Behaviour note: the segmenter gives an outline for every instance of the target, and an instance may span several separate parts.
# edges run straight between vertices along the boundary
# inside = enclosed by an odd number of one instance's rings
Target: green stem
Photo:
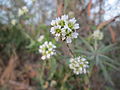
[[[40,76],[40,83],[43,90],[44,86],[43,88],[44,84],[44,73],[46,62],[47,61],[43,62],[43,66],[41,67],[43,67],[40,71],[41,75]]]
[[[95,40],[94,45],[95,52],[97,50],[98,46],[97,40]]]

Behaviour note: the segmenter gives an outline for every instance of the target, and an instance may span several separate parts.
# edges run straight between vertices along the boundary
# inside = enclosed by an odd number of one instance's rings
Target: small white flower
[[[76,19],[74,18],[73,18],[68,21],[74,24],[76,23]]]
[[[77,38],[79,34],[75,32],[73,33],[72,34],[72,38]]]
[[[50,54],[47,54],[47,58],[49,59],[50,58]]]
[[[25,6],[23,6],[22,9],[24,13],[28,12],[28,8]]]
[[[18,12],[18,16],[22,16],[24,13],[21,8],[20,10],[19,8]]]
[[[57,20],[52,20],[51,25],[53,26],[57,24],[56,21]]]
[[[58,25],[61,19],[59,17],[57,18],[56,19],[51,21],[51,25],[54,26]]]
[[[79,27],[79,25],[80,24],[76,23],[76,19],[74,18],[70,19],[69,20],[68,15],[64,15],[60,17],[59,17],[54,20],[52,20],[51,24],[52,26],[50,31],[52,35],[53,34],[54,35],[56,40],[58,41],[59,39],[65,41],[67,42],[65,43],[70,43],[73,41],[71,40],[78,37],[78,32],[77,34],[76,29],[80,28]]]
[[[102,40],[103,38],[103,32],[102,32],[99,30],[95,30],[92,35],[93,37],[93,39],[98,40]]]
[[[21,16],[28,12],[28,10],[26,6],[24,6],[18,10],[18,16]]]
[[[79,27],[80,29],[79,24],[74,24],[74,28],[73,26],[74,29],[79,29]]]
[[[63,15],[62,17],[61,15],[61,20],[68,20],[68,15]]]
[[[55,50],[56,46],[53,44],[51,43],[53,42],[49,42],[48,41],[44,42],[44,44],[40,46],[39,47],[39,51],[42,55],[41,59],[43,60],[48,59],[52,56],[56,54]]]
[[[37,41],[40,42],[44,39],[44,35],[41,35],[38,39]]]
[[[41,59],[44,60],[46,59],[46,56],[42,56]]]
[[[74,73],[77,75],[81,74],[85,74],[89,71],[87,70],[89,67],[88,63],[89,64],[87,60],[85,60],[87,59],[81,56],[80,56],[76,58],[71,58],[70,61],[69,68],[73,70],[73,74]]]
[[[67,43],[71,43],[72,41],[71,37],[67,37],[66,40]]]
[[[69,28],[77,30],[75,29],[79,29],[79,25],[80,24],[76,23],[76,19],[74,18],[73,18],[69,20],[68,23]]]
[[[12,25],[15,25],[17,22],[14,18],[11,22]]]
[[[56,24],[58,24],[61,19],[60,18],[59,16],[57,19],[56,17]]]
[[[50,32],[56,36],[54,37],[59,37],[61,33],[61,26],[57,25],[59,26],[56,26],[52,27]]]

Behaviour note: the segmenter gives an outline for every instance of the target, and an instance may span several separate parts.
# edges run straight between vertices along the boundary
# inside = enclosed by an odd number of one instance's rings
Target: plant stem
[[[44,63],[43,61],[43,65],[41,70],[40,71],[41,75],[40,76],[40,83],[43,90],[44,86],[43,88],[44,82],[44,72],[46,64],[46,60]]]
[[[65,75],[62,81],[62,84],[60,90],[63,90],[64,89],[64,85],[70,76],[69,72],[68,74]]]
[[[66,44],[71,56],[72,57],[74,57],[74,55],[71,49],[68,44]]]
[[[94,47],[95,51],[96,51],[98,46],[97,41],[98,40],[95,40]]]

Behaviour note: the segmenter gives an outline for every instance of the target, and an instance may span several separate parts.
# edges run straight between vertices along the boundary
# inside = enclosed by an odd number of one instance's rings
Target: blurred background
[[[43,81],[40,77],[41,73],[40,73],[35,70],[42,67],[40,58],[41,56],[37,51],[40,43],[35,44],[41,35],[45,35],[45,40],[50,40],[55,43],[59,47],[60,55],[64,56],[69,55],[62,44],[58,44],[50,33],[50,24],[52,20],[64,14],[68,14],[70,18],[75,17],[80,25],[78,32],[82,37],[86,38],[89,43],[89,38],[87,38],[94,30],[99,29],[104,33],[104,40],[102,40],[103,45],[108,45],[115,44],[114,48],[118,48],[106,54],[119,63],[120,63],[120,0],[0,0],[0,90],[41,90],[41,84],[45,90],[85,90],[80,87],[82,87],[81,82],[79,77],[73,76],[69,80],[69,75],[63,72],[70,72],[64,68],[69,68],[63,64],[65,60],[61,61],[57,61],[59,65],[52,69],[55,75],[55,76],[48,79],[50,67],[45,67],[44,75],[45,75]],[[98,74],[94,75],[95,79],[92,79],[92,86],[93,86],[91,90],[120,90],[120,70],[116,71],[108,68],[110,74],[113,81],[116,85],[111,85],[104,80],[103,77]],[[77,41],[74,42],[75,47],[80,47],[80,43],[76,43]],[[61,60],[63,58],[61,56],[53,58]],[[57,75],[57,68],[61,75]],[[58,69],[63,68],[60,70]],[[87,50],[87,48],[84,49]],[[117,68],[120,69],[120,67]]]

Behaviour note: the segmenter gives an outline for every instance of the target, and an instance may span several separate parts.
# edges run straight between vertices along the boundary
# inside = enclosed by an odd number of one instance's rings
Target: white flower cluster
[[[57,54],[56,53],[55,50],[56,46],[53,44],[51,43],[53,42],[51,42],[45,41],[47,42],[43,42],[45,43],[39,47],[39,51],[42,55],[41,59],[43,60],[48,59],[53,55]]]
[[[54,20],[52,20],[51,24],[52,26],[50,32],[54,35],[56,40],[58,41],[60,39],[67,42],[67,43],[71,43],[73,41],[71,40],[78,37],[78,32],[77,34],[76,29],[79,29],[79,25],[80,24],[76,23],[76,19],[74,18],[70,19],[69,20],[68,15],[64,15],[60,17],[59,17]]]
[[[70,60],[70,64],[69,65],[70,69],[72,69],[74,73],[78,75],[79,74],[85,74],[89,71],[86,69],[90,66],[87,64],[89,64],[87,60],[85,60],[87,59],[81,56],[80,56],[76,58],[71,58]]]
[[[93,39],[98,40],[102,40],[103,38],[103,32],[100,31],[100,30],[96,30],[94,31],[92,37],[93,35]]]
[[[28,8],[25,6],[24,6],[18,10],[18,16],[21,16],[28,12]]]

